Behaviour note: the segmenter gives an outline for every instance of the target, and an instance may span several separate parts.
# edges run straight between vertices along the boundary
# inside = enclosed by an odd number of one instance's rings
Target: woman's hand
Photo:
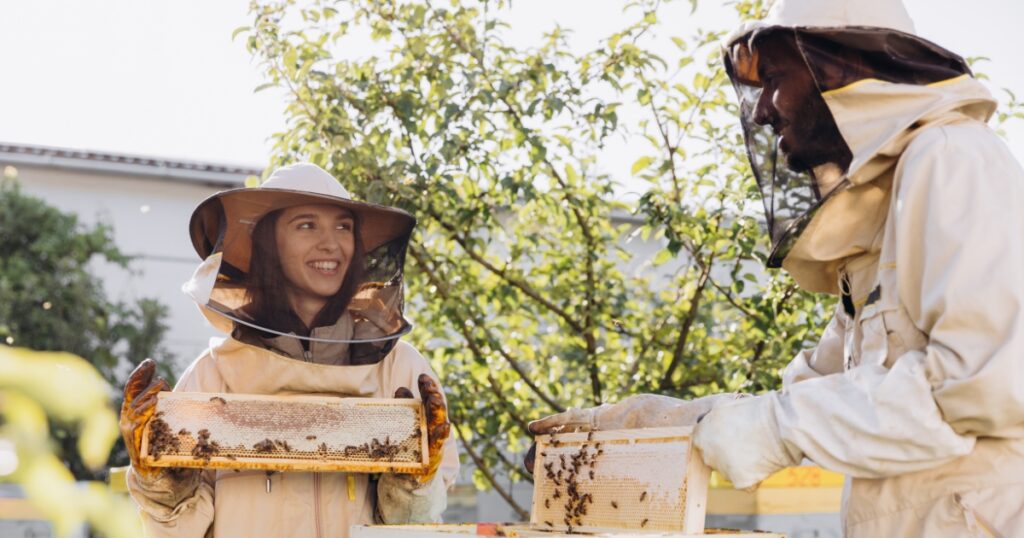
[[[450,434],[450,424],[447,418],[447,410],[443,393],[438,383],[426,374],[421,374],[418,379],[418,386],[424,408],[427,429],[428,463],[426,471],[417,477],[419,483],[426,483],[432,480],[441,462],[443,446]],[[401,386],[395,393],[394,398],[414,398],[412,391]]]
[[[152,479],[161,469],[145,466],[141,461],[141,445],[143,433],[146,423],[153,417],[158,392],[170,390],[168,383],[161,377],[155,376],[156,364],[152,359],[146,359],[131,373],[125,385],[123,402],[119,422],[119,427],[129,453],[131,464],[137,474],[144,479]]]

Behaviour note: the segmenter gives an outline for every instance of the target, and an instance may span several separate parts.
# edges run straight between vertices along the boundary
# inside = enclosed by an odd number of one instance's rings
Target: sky
[[[247,0],[157,2],[152,0],[0,0],[0,141],[96,150],[261,167],[267,160],[271,134],[284,128],[284,96],[274,91],[252,92],[262,82],[258,67],[245,50],[242,39],[231,40],[232,29],[249,23]],[[1024,3],[1017,0],[904,0],[921,35],[965,56],[985,56],[991,59],[979,67],[989,75],[989,88],[1010,87],[1024,98],[1024,65],[1016,36],[1024,16]],[[573,29],[573,46],[589,49],[622,24],[621,0],[516,0],[506,18],[512,25],[511,43],[529,47],[556,24]],[[730,12],[718,2],[705,0],[696,18],[688,16],[687,2],[677,0],[666,7],[662,20],[679,20],[679,28],[702,26],[732,27]],[[1023,124],[1010,130],[1009,142],[1019,158],[1024,158],[1024,128]],[[631,160],[611,164],[613,173],[627,173]]]

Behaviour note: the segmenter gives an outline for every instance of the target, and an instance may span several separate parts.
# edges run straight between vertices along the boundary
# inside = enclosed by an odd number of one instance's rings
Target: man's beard
[[[836,125],[829,110],[820,97],[811,101],[811,110],[804,116],[815,119],[812,124],[790,124],[802,127],[795,138],[800,142],[786,154],[786,163],[788,168],[795,172],[809,172],[819,166],[826,164],[835,164],[845,171],[852,160],[852,154]]]

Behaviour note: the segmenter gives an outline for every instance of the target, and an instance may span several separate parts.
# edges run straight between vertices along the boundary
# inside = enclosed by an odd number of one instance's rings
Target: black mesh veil
[[[971,72],[959,56],[916,36],[889,29],[860,27],[814,28],[770,26],[756,29],[731,42],[726,48],[724,56],[725,67],[738,96],[740,116],[748,157],[765,206],[766,222],[772,249],[767,262],[768,267],[779,267],[804,228],[828,198],[849,186],[846,176],[849,160],[811,167],[790,167],[789,157],[780,145],[780,135],[759,109],[776,97],[762,93],[773,84],[764,71],[765,58],[781,49],[766,47],[770,40],[785,40],[790,44],[787,50],[801,61],[795,62],[813,82],[817,92],[809,98],[823,102],[823,96],[832,91],[840,91],[862,81],[874,80],[897,84],[926,85],[953,79]],[[827,116],[816,119],[836,127],[834,119],[826,107],[807,106],[806,113]]]

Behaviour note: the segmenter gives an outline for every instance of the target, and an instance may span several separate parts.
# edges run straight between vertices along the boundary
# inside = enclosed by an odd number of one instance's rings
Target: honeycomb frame
[[[699,534],[703,532],[710,471],[691,442],[692,428],[688,427],[658,428],[565,433],[538,436],[534,472],[534,491],[530,522],[531,528],[548,532],[583,533],[619,532],[626,530],[636,532]]]
[[[348,398],[302,395],[260,395],[216,393],[159,392],[155,413],[144,429],[141,451],[142,460],[147,466],[289,471],[338,471],[372,473],[382,472],[416,474],[425,472],[429,460],[425,416],[419,399]]]

